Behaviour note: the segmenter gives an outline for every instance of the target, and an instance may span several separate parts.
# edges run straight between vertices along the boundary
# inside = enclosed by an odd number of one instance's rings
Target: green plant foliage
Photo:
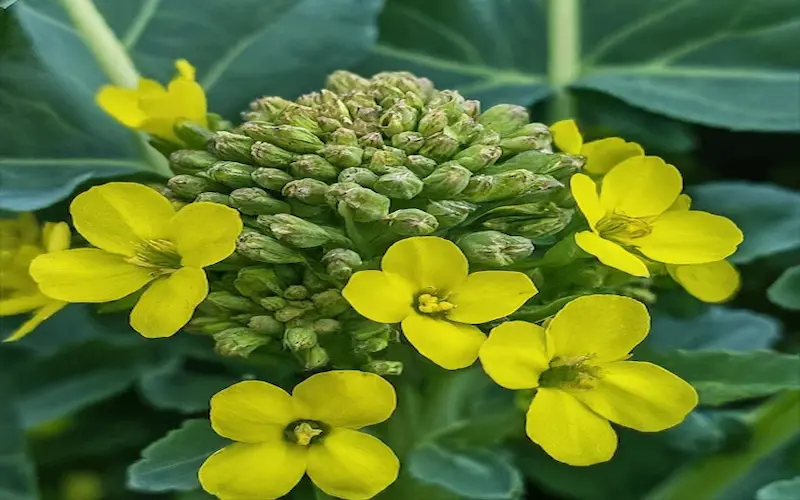
[[[787,479],[774,482],[760,489],[757,493],[756,500],[793,500],[798,498],[798,492],[800,492],[800,475],[791,479]]]
[[[769,299],[774,303],[787,309],[796,310],[800,310],[800,266],[795,266],[786,270],[770,287],[767,292]]]
[[[139,389],[146,400],[156,408],[179,411],[183,413],[195,413],[208,409],[211,396],[237,381],[235,378],[222,375],[213,375],[201,373],[184,368],[179,360],[173,359],[161,367],[149,371],[143,375],[139,382]]]
[[[33,464],[27,453],[23,427],[15,408],[10,389],[4,378],[0,376],[0,429],[0,500],[38,500],[38,495],[35,474]]]

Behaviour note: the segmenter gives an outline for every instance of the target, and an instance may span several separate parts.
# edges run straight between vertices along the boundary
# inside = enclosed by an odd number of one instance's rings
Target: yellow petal
[[[171,81],[168,87],[169,95],[175,110],[175,115],[174,117],[176,122],[182,119],[190,120],[203,126],[206,126],[207,105],[205,93],[202,88],[198,83],[181,78]]]
[[[571,119],[559,121],[551,125],[550,129],[555,145],[562,151],[571,154],[580,154],[583,146],[583,139],[575,121]]]
[[[328,495],[346,500],[366,500],[372,498],[395,481],[399,473],[399,461],[394,452],[377,438],[361,432],[348,429],[336,428],[319,443],[309,447],[307,462],[307,473],[316,486]]]
[[[512,390],[529,389],[538,386],[540,374],[549,368],[550,358],[547,353],[545,331],[542,327],[532,323],[520,321],[510,321],[502,324],[491,331],[489,337],[480,348],[479,355],[484,371],[499,385]]]
[[[595,233],[587,231],[583,231],[575,234],[575,240],[579,247],[598,258],[602,263],[608,266],[628,273],[635,276],[646,277],[650,275],[646,265],[642,260],[619,245],[611,241],[603,239]]]
[[[594,141],[584,144],[581,150],[581,154],[586,156],[587,160],[584,170],[595,175],[605,175],[614,167],[629,158],[644,155],[644,150],[639,144],[632,142],[627,142],[623,139],[614,137]]]
[[[71,204],[70,209],[76,230],[94,246],[110,252],[125,255],[133,255],[141,240],[162,238],[166,236],[167,223],[174,213],[172,205],[166,198],[150,188],[137,183],[113,182],[93,187],[77,196]]]
[[[583,174],[576,174],[571,177],[570,184],[571,192],[579,208],[587,220],[591,228],[594,228],[598,221],[607,214],[601,203],[597,190],[597,185],[591,178]]]
[[[470,274],[446,299],[456,307],[446,315],[449,320],[463,323],[476,324],[483,323],[509,315],[521,307],[524,303],[538,292],[535,286],[529,277],[523,273],[512,271],[483,271]]]
[[[389,273],[371,270],[357,272],[350,279],[342,292],[343,296],[358,313],[367,318],[382,323],[397,323],[413,313],[414,294],[411,284],[401,277]]]
[[[704,264],[684,265],[668,265],[667,269],[672,278],[682,286],[688,293],[705,302],[716,303],[727,301],[739,290],[741,283],[740,275],[737,269],[726,260]]]
[[[121,256],[97,249],[83,248],[39,255],[31,264],[30,273],[44,294],[52,298],[69,302],[84,302],[97,303],[117,300],[139,290],[154,278],[149,270],[129,263]]]
[[[468,264],[466,258],[458,247],[450,241],[442,238],[428,236],[406,238],[392,245],[388,250],[382,260],[382,271],[395,274],[404,278],[412,284],[416,291],[430,289],[442,292],[451,291],[467,278],[468,270]]]
[[[48,300],[50,301],[34,312],[33,316],[26,321],[21,325],[7,338],[2,342],[9,342],[16,341],[22,338],[32,331],[42,323],[48,319],[67,305],[67,303],[65,302],[54,300]]]
[[[289,493],[301,480],[305,472],[307,449],[282,440],[282,429],[278,436],[268,442],[255,444],[243,443],[234,443],[211,455],[201,466],[198,476],[204,490],[222,500],[271,500],[280,498]]]
[[[194,67],[188,60],[184,59],[180,59],[175,61],[175,66],[179,76],[185,79],[193,81],[196,79],[196,71]]]
[[[644,255],[656,261],[671,264],[700,264],[720,261],[733,254],[743,239],[742,231],[731,221],[724,217],[700,211],[669,211],[660,216],[651,224],[651,233],[633,241]]]
[[[571,301],[559,311],[550,323],[547,329],[548,340],[553,349],[548,351],[552,357],[571,358],[592,355],[590,362],[594,364],[622,359],[647,336],[650,325],[650,318],[646,307],[641,303],[629,297],[614,295],[588,295]]]
[[[96,97],[97,103],[104,111],[123,124],[132,128],[136,128],[143,122],[146,117],[145,113],[139,108],[139,92],[135,89],[131,89],[109,85],[106,85],[101,88]]]
[[[138,128],[142,131],[154,136],[176,144],[181,144],[182,142],[177,136],[174,131],[174,127],[176,120],[173,114],[166,116],[149,116],[142,122]]]
[[[584,466],[605,462],[611,459],[617,447],[617,435],[607,420],[593,412],[568,393],[557,389],[539,388],[535,396],[526,416],[526,432],[530,439],[539,445],[554,459],[573,466]]]
[[[238,211],[217,203],[200,202],[190,204],[184,207],[171,218],[169,225],[169,233],[172,240],[176,245],[183,266],[202,268],[218,262],[229,256],[234,252],[237,238],[241,232],[243,225]]]
[[[674,202],[682,190],[682,176],[674,166],[666,164],[661,158],[650,156],[635,156],[624,161],[615,167],[604,177],[600,196],[602,204],[607,212],[613,212],[633,217],[646,217],[659,215],[667,210]]]
[[[52,300],[37,290],[31,290],[30,293],[15,295],[5,298],[0,298],[0,316],[7,316],[25,313],[34,310],[43,306]]]
[[[670,211],[686,211],[690,210],[692,200],[690,196],[686,194],[681,194],[669,208]]]
[[[573,391],[573,395],[597,413],[615,423],[644,432],[660,431],[679,424],[698,403],[697,393],[691,385],[670,372],[653,364],[644,362],[621,361],[602,365],[602,375],[594,389],[582,391]]]
[[[53,223],[48,222],[44,224],[42,232],[42,238],[46,252],[54,252],[69,249],[70,245],[70,230],[68,224],[64,222]]]
[[[212,397],[210,403],[211,408],[210,412],[211,424],[216,433],[224,437],[241,442],[256,443],[269,440],[273,435],[275,425],[281,430],[294,421],[310,417],[305,408],[280,387],[261,381],[249,380],[237,383],[219,392]]]
[[[156,80],[150,79],[140,78],[137,85],[137,92],[139,101],[154,101],[160,99],[164,99],[167,95],[167,90],[161,83]]]
[[[422,355],[444,368],[452,370],[466,367],[472,365],[478,357],[478,352],[486,337],[477,327],[470,325],[455,323],[425,315],[414,313],[403,320],[402,325],[403,332],[408,340]]]
[[[205,273],[202,269],[185,267],[176,271],[167,277],[158,279],[147,288],[134,307],[130,316],[130,321],[132,328],[147,338],[161,338],[170,336],[178,332],[191,318],[196,307],[204,300],[208,293],[208,284]]]
[[[316,374],[297,385],[292,392],[293,397],[307,406],[310,412],[310,418],[337,427],[359,428],[379,423],[388,419],[396,408],[396,394],[393,386],[379,375],[355,370],[336,370]]]

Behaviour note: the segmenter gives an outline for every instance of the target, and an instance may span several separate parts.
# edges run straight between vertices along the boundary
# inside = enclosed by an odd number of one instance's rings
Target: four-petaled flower
[[[376,374],[343,370],[316,374],[297,385],[291,395],[279,387],[260,381],[246,381],[238,383],[216,394],[211,401],[211,424],[217,433],[236,442],[210,456],[199,470],[199,479],[204,489],[222,500],[256,499],[261,500],[275,499],[287,494],[307,473],[316,486],[328,495],[349,500],[370,499],[397,479],[400,463],[392,450],[378,439],[357,429],[382,422],[390,417],[396,406],[396,394],[392,385]]]
[[[92,188],[76,197],[69,207],[75,228],[94,248],[73,249],[39,255],[31,262],[30,272],[44,294],[52,298],[68,302],[108,302],[120,299],[149,285],[132,310],[130,320],[132,327],[142,335],[151,338],[171,336],[188,322],[197,306],[207,296],[208,284],[204,268],[232,255],[242,224],[238,211],[222,205],[211,203],[191,203],[176,213],[170,201],[149,187],[134,183],[109,183]]]
[[[358,313],[369,319],[383,323],[401,323],[404,336],[421,354],[446,369],[457,369],[471,365],[477,358],[478,351],[486,336],[476,325],[507,316],[515,311],[538,292],[533,283],[524,273],[508,271],[485,271],[468,274],[468,263],[466,257],[454,243],[438,237],[413,237],[399,241],[390,247],[382,259],[381,270],[361,271],[353,275],[342,293]]]
[[[617,446],[617,435],[608,421],[644,432],[655,432],[677,425],[697,404],[698,398],[694,389],[679,377],[651,363],[626,361],[631,350],[645,338],[649,330],[650,317],[644,305],[631,298],[612,295],[592,295],[576,299],[565,306],[545,328],[529,322],[509,321],[493,329],[480,351],[481,362],[488,375],[501,386],[511,389],[537,389],[526,416],[526,431],[529,437],[555,459],[571,465],[590,465],[610,460]]]
[[[554,143],[562,151],[567,153],[586,157],[585,171],[593,175],[600,176],[609,172],[612,168],[628,158],[644,155],[644,150],[638,143],[628,142],[618,137],[611,137],[584,143],[583,138],[574,120],[569,119],[554,123],[550,128]]]
[[[121,123],[131,128],[145,132],[162,139],[177,143],[183,142],[175,136],[174,127],[180,120],[188,120],[206,126],[207,103],[205,94],[202,88],[195,80],[195,68],[187,61],[182,59],[175,62],[177,74],[166,88],[158,81],[141,78],[136,89],[110,85],[103,86],[97,94],[97,102],[101,108]]]

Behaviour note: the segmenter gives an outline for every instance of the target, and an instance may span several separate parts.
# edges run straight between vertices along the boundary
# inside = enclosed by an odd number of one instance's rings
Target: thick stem
[[[548,78],[554,93],[548,104],[548,116],[550,123],[560,120],[575,117],[575,105],[574,98],[569,91],[569,87],[579,76],[581,64],[580,9],[579,0],[549,0],[548,7]]]

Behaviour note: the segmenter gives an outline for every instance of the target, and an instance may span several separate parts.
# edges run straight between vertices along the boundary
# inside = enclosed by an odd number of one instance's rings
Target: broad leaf
[[[209,409],[209,401],[214,394],[236,382],[235,378],[228,376],[199,373],[184,369],[179,361],[175,360],[155,369],[145,372],[139,382],[139,389],[146,400],[156,408],[174,410],[184,413],[195,413]]]
[[[800,266],[795,266],[786,270],[769,288],[767,292],[768,298],[774,303],[786,309],[800,310]]]
[[[800,495],[800,475],[793,478],[777,481],[765,486],[758,491],[756,496],[756,500],[796,500]]]
[[[10,389],[4,378],[0,377],[0,430],[0,500],[35,500],[39,498],[33,464],[26,452],[25,434],[20,421]]]

